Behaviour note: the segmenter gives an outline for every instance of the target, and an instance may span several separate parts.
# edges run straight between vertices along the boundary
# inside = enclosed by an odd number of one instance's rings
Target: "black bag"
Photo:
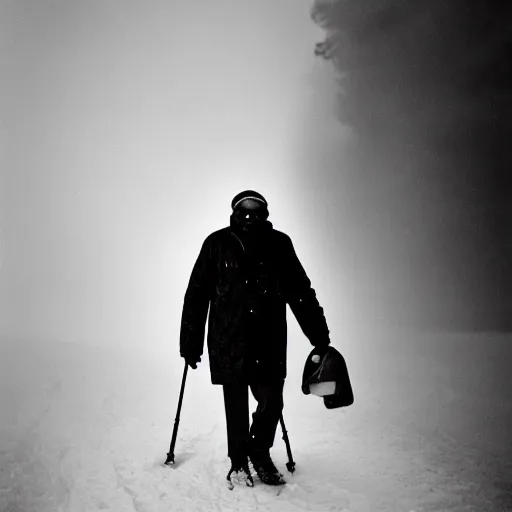
[[[315,363],[312,358],[316,354],[316,349],[312,350],[306,361],[303,373],[302,386],[303,393],[307,395],[311,393],[311,384],[313,387],[322,383],[333,383],[334,393],[327,395],[323,395],[324,402],[326,409],[331,409],[353,405],[354,399],[353,392],[345,360],[343,356],[333,347],[329,346],[326,352],[319,362]]]

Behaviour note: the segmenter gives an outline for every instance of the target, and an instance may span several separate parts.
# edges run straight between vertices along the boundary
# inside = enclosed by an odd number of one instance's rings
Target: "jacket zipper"
[[[237,238],[237,239],[240,243],[244,252],[245,252],[245,248],[242,242],[238,236],[233,232],[231,230],[231,234]]]

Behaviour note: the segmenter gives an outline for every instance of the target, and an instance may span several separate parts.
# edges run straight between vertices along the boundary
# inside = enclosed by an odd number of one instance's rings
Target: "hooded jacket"
[[[284,233],[274,229],[272,223],[266,220],[256,234],[248,235],[237,226],[233,213],[229,226],[214,232],[205,239],[193,268],[184,299],[180,335],[180,355],[186,358],[197,358],[203,354],[206,321],[208,315],[208,330],[207,341],[212,384],[226,384],[238,382],[247,382],[253,377],[269,379],[286,378],[287,334],[286,305],[289,305],[303,332],[314,347],[328,346],[329,342],[329,332],[323,310],[318,301],[309,279],[296,254],[290,237]]]

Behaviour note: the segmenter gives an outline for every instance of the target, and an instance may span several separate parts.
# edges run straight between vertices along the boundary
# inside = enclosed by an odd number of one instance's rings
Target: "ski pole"
[[[289,460],[286,464],[286,466],[289,472],[293,473],[295,469],[295,463],[292,456],[290,444],[286,428],[284,422],[283,415],[281,414],[280,418],[280,422],[283,434],[283,440],[285,441],[288,459]]]
[[[178,404],[177,412],[174,424],[172,438],[169,451],[166,458],[165,465],[174,465],[175,461],[174,449],[176,441],[178,428],[180,419],[180,415],[182,404],[187,373],[188,369],[188,365],[185,361],[185,365],[182,380],[181,387]]]

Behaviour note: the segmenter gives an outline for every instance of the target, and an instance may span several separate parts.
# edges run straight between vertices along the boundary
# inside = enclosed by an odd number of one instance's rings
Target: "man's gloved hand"
[[[187,364],[191,368],[195,370],[197,368],[197,364],[202,361],[200,356],[187,356],[185,357],[184,357]]]
[[[328,349],[330,343],[329,343],[318,346],[315,346],[313,353],[311,357],[312,361],[316,363],[319,363],[325,355],[327,353]]]

